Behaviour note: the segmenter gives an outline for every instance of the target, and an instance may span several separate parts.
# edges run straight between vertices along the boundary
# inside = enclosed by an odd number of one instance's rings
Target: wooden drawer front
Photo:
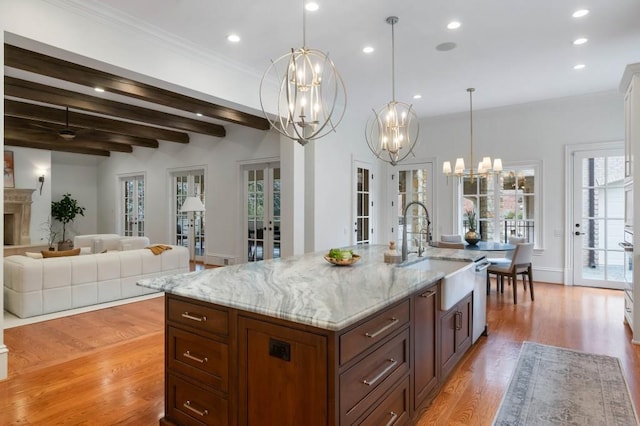
[[[407,301],[378,315],[350,331],[340,336],[340,365],[344,364],[376,343],[382,340],[404,326],[409,321],[410,309],[408,299]]]
[[[169,321],[181,324],[211,333],[228,336],[228,312],[201,305],[173,299],[169,295],[167,317]]]
[[[340,375],[339,381],[340,385],[340,411],[343,424],[350,424],[364,413],[377,400],[389,390],[400,378],[409,372],[409,330],[407,329],[377,349],[344,373]]]
[[[210,391],[207,391],[184,380],[169,374],[167,377],[167,407],[165,407],[168,417],[181,425],[188,425],[227,426],[229,421],[228,405],[228,401],[224,398]]]
[[[229,359],[228,348],[226,344],[202,337],[173,327],[169,327],[167,339],[168,347],[168,366],[171,370],[180,372],[194,378],[200,383],[209,385],[224,392],[228,392],[228,381]]]
[[[381,401],[375,404],[376,408],[361,421],[356,422],[358,425],[367,426],[375,426],[382,425],[389,426],[406,424],[409,417],[409,376],[402,380],[392,392]]]

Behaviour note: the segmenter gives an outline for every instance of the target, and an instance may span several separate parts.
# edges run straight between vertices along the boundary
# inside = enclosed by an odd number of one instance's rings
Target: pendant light
[[[446,160],[443,164],[443,173],[448,176],[456,176],[460,178],[468,177],[473,184],[476,176],[481,177],[485,177],[492,173],[498,173],[503,170],[502,161],[500,158],[496,158],[493,162],[493,166],[490,157],[486,156],[478,163],[478,166],[475,172],[473,166],[474,162],[473,139],[473,112],[472,95],[475,90],[474,88],[468,88],[469,97],[470,131],[470,167],[467,171],[465,168],[464,158],[460,157],[456,159],[454,170],[452,171],[450,162]]]
[[[273,61],[264,74],[260,86],[260,102],[263,113],[273,128],[283,135],[304,145],[309,141],[321,138],[334,131],[344,116],[346,105],[346,92],[344,84],[332,60],[324,52],[306,47],[306,14],[303,0],[303,32],[302,47],[296,50],[292,48],[290,52]],[[275,104],[269,109],[265,108],[265,102],[275,99]],[[273,87],[270,83],[277,80],[277,93],[270,92]],[[268,111],[275,111],[275,115],[271,115]]]
[[[365,136],[368,146],[376,157],[394,166],[412,154],[417,143],[419,134],[419,125],[416,113],[412,105],[397,101],[395,97],[395,41],[394,26],[398,21],[398,17],[390,16],[385,21],[391,25],[392,43],[392,53],[391,57],[392,67],[392,101],[374,110],[367,122]]]

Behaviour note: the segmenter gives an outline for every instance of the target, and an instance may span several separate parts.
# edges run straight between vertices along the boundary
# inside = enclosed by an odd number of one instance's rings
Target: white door
[[[623,241],[624,217],[624,153],[622,149],[604,149],[589,151],[578,151],[574,153],[573,174],[573,220],[571,237],[573,241],[573,285],[619,289],[623,289],[624,279],[624,253],[618,243]]]
[[[121,235],[126,236],[144,236],[145,229],[144,224],[144,219],[145,183],[143,175],[120,177],[121,199],[121,207],[119,216]]]
[[[200,197],[201,201],[205,204],[205,181],[204,170],[201,169],[197,170],[176,172],[172,174],[173,182],[173,214],[175,226],[174,244],[184,246],[189,248],[191,253],[195,256],[195,261],[200,262],[204,261],[206,252],[205,239],[205,212],[181,212],[180,210],[187,196],[193,196]],[[191,250],[191,246],[193,246],[193,253]]]
[[[354,195],[353,205],[355,206],[354,211],[354,228],[352,245],[367,244],[371,243],[373,232],[373,226],[372,217],[373,209],[372,186],[373,177],[369,165],[359,162],[354,162],[354,169],[355,174],[354,179],[355,186],[353,191]]]
[[[245,253],[247,261],[256,261],[280,257],[281,250],[281,213],[280,209],[281,191],[280,168],[278,163],[248,165],[243,168],[244,182],[244,201],[243,209],[245,218],[244,223],[245,224],[243,233],[246,237]]]

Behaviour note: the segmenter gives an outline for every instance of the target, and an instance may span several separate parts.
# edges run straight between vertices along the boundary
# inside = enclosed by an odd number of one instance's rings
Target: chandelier
[[[344,116],[346,105],[346,91],[343,81],[329,56],[320,51],[306,47],[306,16],[303,0],[303,43],[300,49],[294,49],[272,62],[264,74],[260,84],[260,102],[263,113],[272,126],[283,135],[304,145],[311,140],[318,139],[334,131]],[[268,81],[278,81],[278,87],[272,111],[277,111],[275,116],[268,113],[264,103],[273,98],[273,93],[268,93],[273,87],[264,82]]]
[[[461,178],[465,177],[469,177],[471,182],[474,182],[475,176],[484,177],[491,173],[498,173],[503,170],[502,161],[500,158],[496,158],[492,163],[490,157],[483,157],[482,161],[479,162],[477,168],[474,173],[473,164],[474,164],[473,141],[473,116],[472,95],[475,90],[474,88],[468,88],[470,109],[470,169],[466,170],[465,168],[464,159],[461,157],[456,159],[455,167],[452,173],[451,163],[448,161],[443,162],[442,172],[448,176],[456,176]]]
[[[391,25],[392,43],[392,101],[374,110],[367,122],[365,136],[368,146],[376,157],[394,166],[412,154],[418,140],[419,132],[419,125],[416,113],[412,105],[397,101],[395,97],[395,49],[394,26],[398,21],[398,17],[392,16],[386,19],[387,23]]]

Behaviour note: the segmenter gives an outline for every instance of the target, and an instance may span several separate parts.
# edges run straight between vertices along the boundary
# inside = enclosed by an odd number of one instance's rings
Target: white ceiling
[[[316,0],[321,8],[315,12],[307,12],[307,46],[329,53],[345,81],[349,108],[369,109],[391,100],[391,26],[384,21],[389,15],[399,16],[395,29],[396,51],[396,99],[414,104],[419,116],[432,116],[468,110],[467,87],[475,87],[474,110],[598,92],[616,90],[626,64],[640,62],[640,0]],[[292,49],[302,47],[302,0],[105,0],[89,2],[107,11],[113,18],[136,22],[140,28],[164,32],[261,75],[271,62]],[[443,42],[454,42],[458,47],[448,52],[437,51],[435,47]],[[590,9],[590,14],[580,19],[572,18],[572,12],[582,8]],[[243,40],[233,45],[225,39],[229,33],[238,33]],[[446,24],[456,19],[463,24],[458,30],[447,30]],[[590,40],[580,47],[571,43],[580,36]],[[367,56],[361,50],[367,44],[377,49]],[[576,63],[584,63],[587,67],[579,72],[572,69]],[[412,100],[415,93],[421,93],[422,99]]]

